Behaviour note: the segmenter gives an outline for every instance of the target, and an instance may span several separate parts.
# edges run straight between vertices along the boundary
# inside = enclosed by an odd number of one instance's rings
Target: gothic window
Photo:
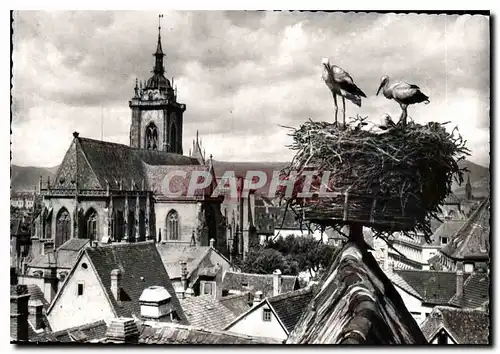
[[[52,228],[52,209],[51,209],[47,211],[46,212],[44,218],[44,238],[46,239],[50,239],[52,236],[52,232],[51,234]]]
[[[177,151],[177,128],[175,122],[173,122],[171,123],[170,132],[170,136],[169,141],[170,147],[170,151],[175,152]],[[175,115],[173,113],[172,115],[173,119],[175,119]]]
[[[117,211],[114,213],[113,222],[113,239],[116,241],[120,242],[124,235],[124,221],[123,212],[121,211]]]
[[[145,145],[146,149],[151,150],[158,150],[158,130],[155,124],[154,123],[150,123],[146,128],[145,139]]]
[[[167,232],[167,238],[170,240],[178,240],[179,238],[179,220],[178,213],[174,210],[173,210],[168,213],[166,220]]]
[[[143,241],[145,240],[145,214],[144,210],[140,210],[139,225],[139,230],[140,240]]]
[[[70,239],[71,229],[71,218],[69,213],[66,208],[62,207],[60,210],[56,219],[56,228],[55,247],[57,248]]]
[[[136,223],[134,212],[132,211],[130,211],[128,217],[128,221],[127,226],[128,224],[128,235],[129,239],[135,239],[135,221]]]
[[[85,238],[90,240],[91,241],[97,240],[97,230],[98,216],[97,212],[93,209],[91,208],[87,213],[84,222],[84,229],[82,234],[82,238]]]

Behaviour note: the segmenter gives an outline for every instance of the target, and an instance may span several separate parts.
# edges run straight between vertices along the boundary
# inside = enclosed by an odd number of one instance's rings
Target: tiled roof
[[[146,344],[199,344],[208,345],[212,344],[225,345],[238,344],[236,345],[259,344],[281,344],[281,342],[275,339],[269,338],[253,337],[226,331],[205,329],[169,323],[146,322],[139,324],[139,343]]]
[[[389,269],[385,271],[385,273],[392,283],[412,295],[422,300],[422,296],[409,284],[399,275],[391,270],[393,269]]]
[[[416,270],[395,270],[392,271],[398,275],[418,293],[423,301],[435,305],[442,305],[447,304],[456,293],[456,288],[457,274],[454,272],[438,271]],[[464,277],[464,282],[471,275],[465,272]]]
[[[441,329],[445,329],[452,338],[458,342],[457,344],[490,344],[489,338],[490,334],[489,328],[490,326],[490,315],[485,311],[474,309],[459,309],[451,307],[437,306],[421,325],[422,331],[428,340],[431,341],[439,333]]]
[[[213,165],[216,177],[219,178],[223,176],[226,171],[234,171],[235,177],[239,177],[244,178],[248,171],[261,171],[265,173],[267,177],[266,184],[262,187],[257,190],[256,193],[266,196],[268,195],[271,182],[273,175],[273,171],[280,171],[290,164],[286,162],[235,162],[219,161],[213,160]]]
[[[274,310],[276,314],[285,327],[288,333],[292,331],[312,299],[313,295],[312,287],[301,289],[276,296],[268,298],[267,300]]]
[[[191,326],[209,329],[223,329],[236,318],[236,315],[220,301],[216,299],[211,295],[201,295],[179,300]]]
[[[191,179],[194,172],[205,172],[209,171],[209,166],[195,165],[173,166],[153,166],[144,163],[145,175],[146,173],[148,184],[148,188],[154,192],[156,196],[161,196],[168,199],[176,199],[180,197],[185,198],[193,198],[210,197],[217,182],[213,181],[213,186],[209,186],[203,189],[196,189],[194,192],[194,196],[189,196],[188,192]],[[164,183],[165,177],[174,171],[180,171],[186,174],[183,176],[176,176],[170,180],[169,184],[170,192],[173,193],[180,194],[180,196],[168,196],[166,193],[166,187]]]
[[[80,239],[72,238],[66,242],[58,249],[54,252],[49,252],[43,255],[39,254],[35,256],[28,266],[32,268],[47,268],[55,266],[58,268],[71,269],[74,265],[77,260],[79,254],[81,250],[89,245],[89,239]]]
[[[261,290],[265,298],[273,295],[273,274],[255,274],[243,273],[227,271],[224,276],[222,284],[222,288],[229,291],[250,292],[254,293]],[[281,278],[282,279],[280,291],[281,294],[298,289],[298,276],[282,275]]]
[[[101,320],[92,323],[70,328],[63,330],[55,332],[49,332],[37,335],[30,339],[30,341],[35,342],[86,342],[90,341],[103,339],[107,330],[107,326],[105,322]]]
[[[461,229],[457,231],[456,235],[440,252],[453,259],[465,260],[468,259],[488,259],[490,247],[489,245],[490,227],[490,200],[488,198],[478,207],[465,223]]]
[[[181,267],[180,262],[182,261],[186,262],[188,274],[188,278],[190,277],[192,272],[196,269],[204,257],[209,253],[210,247],[206,246],[186,247],[181,247],[173,245],[157,243],[156,245],[158,252],[170,278],[175,279],[181,277]]]
[[[246,293],[230,295],[220,298],[219,301],[222,304],[228,309],[237,317],[244,313],[250,309],[251,305],[250,305],[253,300],[253,295],[249,292],[244,292]],[[250,298],[250,304],[248,303]]]
[[[449,303],[456,306],[467,308],[473,308],[482,306],[486,301],[489,301],[489,291],[490,287],[489,274],[483,273],[472,273],[464,283],[463,297],[457,297],[456,295],[451,299]]]
[[[453,205],[460,204],[460,201],[456,195],[452,192],[450,193],[449,193],[445,199],[443,204],[446,205]]]
[[[421,244],[424,245],[437,246],[435,247],[441,246],[441,237],[448,237],[449,242],[455,235],[458,230],[465,224],[465,220],[446,220],[438,226],[431,238],[432,242],[433,243],[429,244],[423,238]]]
[[[125,186],[130,186],[132,181],[141,187],[142,179],[146,180],[146,174],[144,170],[143,162],[149,165],[198,165],[199,163],[196,159],[177,154],[151,150],[135,149],[125,145],[79,137],[74,139],[56,175],[53,188],[74,188],[72,181],[77,181],[79,189],[105,189],[108,181],[110,188],[119,188],[119,184],[122,179]]]
[[[104,246],[86,248],[85,252],[92,263],[118,317],[125,317],[140,316],[140,310],[139,299],[144,289],[153,286],[163,286],[169,292],[173,306],[182,323],[187,323],[187,321],[168,275],[163,265],[162,261],[154,243],[152,242],[141,242],[137,243],[112,244]],[[122,290],[120,303],[117,302],[111,292],[111,279],[110,274],[113,269],[119,269],[122,273],[122,279],[121,284]]]
[[[417,324],[409,312],[397,291],[378,265],[376,261],[368,251],[359,249],[354,243],[348,243],[336,253],[334,261],[318,285],[318,290],[308,308],[304,313],[287,340],[289,344],[420,344],[427,343]]]

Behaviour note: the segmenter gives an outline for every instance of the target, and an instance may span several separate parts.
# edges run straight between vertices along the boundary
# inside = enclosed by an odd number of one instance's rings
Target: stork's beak
[[[384,82],[380,82],[382,83],[380,84],[376,94],[378,97],[378,93],[379,94],[381,89],[383,88],[384,84]]]

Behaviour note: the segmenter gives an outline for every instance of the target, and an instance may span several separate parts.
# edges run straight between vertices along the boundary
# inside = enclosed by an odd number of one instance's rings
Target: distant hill
[[[48,176],[53,180],[59,166],[49,168],[37,167],[26,167],[11,165],[11,189],[14,191],[32,191],[36,185],[37,187],[41,175],[45,182]]]
[[[490,172],[489,168],[482,166],[466,160],[459,162],[460,167],[465,167],[471,172],[469,172],[473,195],[478,196],[485,196],[489,195],[490,177]],[[465,185],[467,178],[467,174],[465,174],[464,182],[461,186],[456,183],[451,187],[456,195],[461,195],[465,194]]]
[[[13,165],[11,165],[11,189],[17,191],[31,191],[38,182],[41,175],[45,181],[49,175],[53,181],[53,179],[59,166],[49,168],[35,167],[24,167]],[[460,167],[467,167],[470,172],[470,177],[473,188],[473,194],[478,196],[482,195],[489,194],[488,190],[490,181],[490,169],[466,160],[459,163]],[[465,188],[466,174],[463,186],[461,186],[455,183],[452,188],[457,195],[465,194]]]

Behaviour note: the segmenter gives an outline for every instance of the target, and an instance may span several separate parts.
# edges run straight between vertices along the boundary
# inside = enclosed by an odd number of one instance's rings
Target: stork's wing
[[[366,97],[366,95],[354,82],[351,76],[345,71],[342,68],[335,66],[332,67],[333,80],[338,84],[340,88],[354,95],[357,95],[362,97]]]
[[[393,96],[396,98],[400,99],[404,99],[416,94],[420,89],[417,85],[410,84],[405,82],[396,82],[392,87]]]

